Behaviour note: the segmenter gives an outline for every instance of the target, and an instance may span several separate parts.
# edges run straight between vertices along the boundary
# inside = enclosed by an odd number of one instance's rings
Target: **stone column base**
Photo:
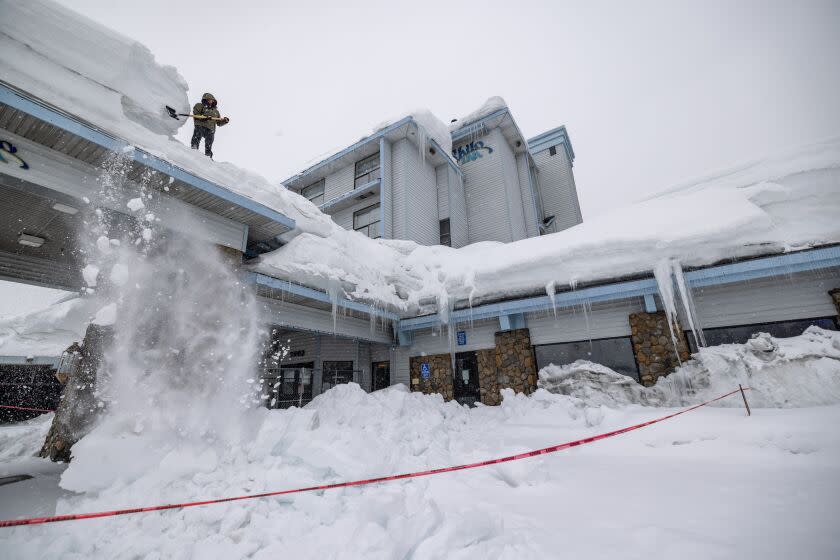
[[[634,352],[639,368],[641,383],[646,386],[654,385],[659,377],[666,376],[672,372],[682,363],[691,358],[684,332],[677,323],[673,325],[677,348],[675,350],[665,311],[651,313],[642,312],[629,315],[631,338]]]

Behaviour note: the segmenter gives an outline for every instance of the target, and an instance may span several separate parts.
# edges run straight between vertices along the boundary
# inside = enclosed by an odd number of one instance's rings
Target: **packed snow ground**
[[[727,389],[743,375],[755,386],[752,417],[747,417],[737,394],[719,406],[703,408],[661,424],[568,451],[507,464],[401,482],[174,511],[6,530],[0,534],[5,549],[18,558],[162,557],[179,558],[491,558],[836,558],[840,552],[835,516],[840,490],[837,474],[840,463],[840,334],[813,328],[800,337],[713,348],[675,374],[706,370],[709,390]],[[0,476],[31,473],[35,479],[0,487],[1,518],[88,511],[245,494],[461,464],[547,446],[650,420],[676,409],[637,405],[635,397],[604,400],[602,392],[573,396],[540,390],[528,397],[505,391],[502,406],[469,408],[395,387],[368,394],[352,383],[331,389],[302,410],[249,410],[231,421],[235,429],[201,435],[160,430],[150,415],[114,411],[74,448],[74,461],[65,469],[31,457],[43,440],[51,415],[24,424],[0,427]],[[657,389],[675,402],[697,402],[704,394],[669,393],[664,386]],[[818,388],[823,390],[826,406],[810,406]],[[542,382],[559,381],[557,372],[543,371]],[[586,385],[585,375],[564,375]],[[608,369],[599,372],[614,382]]]

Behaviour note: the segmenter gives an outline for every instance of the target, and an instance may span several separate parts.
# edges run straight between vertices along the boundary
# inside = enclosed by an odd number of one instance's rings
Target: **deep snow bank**
[[[325,241],[312,236],[301,236],[276,251],[263,256],[253,269],[323,288],[329,280],[341,283],[348,297],[387,304],[408,312],[434,311],[423,302],[436,302],[438,307],[503,296],[534,293],[553,283],[558,289],[583,282],[651,272],[662,260],[673,259],[685,266],[702,266],[725,259],[802,249],[840,241],[840,150],[840,138],[791,151],[665,194],[599,216],[562,232],[506,244],[485,242],[458,249],[439,246],[428,247],[405,241],[373,241],[354,233],[336,235]]]
[[[97,312],[98,304],[93,299],[80,297],[57,303],[41,310],[0,320],[0,355],[13,356],[59,356],[72,342],[82,342],[87,326]]]
[[[810,326],[800,337],[776,338],[761,332],[744,344],[730,344],[703,348],[668,377],[660,378],[655,386],[646,389],[628,377],[599,364],[581,360],[562,366],[550,365],[539,371],[539,387],[551,392],[575,397],[591,405],[622,406],[630,404],[661,406],[680,406],[702,402],[728,392],[740,384],[751,389],[747,397],[752,407],[801,407],[840,403],[840,333]],[[720,401],[719,406],[741,406],[738,399]]]

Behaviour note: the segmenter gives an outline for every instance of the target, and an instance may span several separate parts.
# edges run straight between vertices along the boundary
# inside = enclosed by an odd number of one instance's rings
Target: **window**
[[[301,194],[317,206],[323,204],[324,200],[325,179],[322,179],[302,189]]]
[[[638,371],[630,337],[615,338],[580,341],[535,346],[535,351],[537,366],[540,369],[551,363],[558,365],[564,365],[569,364],[579,359],[586,360],[604,365],[620,373],[638,380]]]
[[[357,188],[380,178],[380,159],[378,152],[359,161],[355,165],[355,173],[354,188]]]
[[[322,392],[339,384],[344,384],[354,381],[353,361],[322,361]]]
[[[733,343],[745,343],[755,334],[761,332],[769,333],[772,337],[783,338],[797,336],[810,326],[815,325],[827,330],[837,330],[837,325],[833,317],[776,322],[737,326],[710,328],[702,329],[708,346]],[[695,352],[699,349],[690,330],[686,334],[691,352]]]
[[[556,150],[556,146],[551,146],[549,149],[549,155],[552,156],[556,155],[557,151]]]
[[[451,246],[450,223],[450,219],[449,218],[441,220],[439,223],[440,227],[440,245]]]
[[[353,216],[353,229],[371,238],[376,239],[381,237],[380,224],[380,203],[374,205],[355,212]]]

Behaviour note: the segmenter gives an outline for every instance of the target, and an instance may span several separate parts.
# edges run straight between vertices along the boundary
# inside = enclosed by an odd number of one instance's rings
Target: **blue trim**
[[[245,273],[245,280],[246,282],[278,289],[303,297],[326,303],[332,304],[333,300],[326,292],[303,286],[286,280],[282,280],[263,274],[249,271]],[[389,311],[377,309],[373,306],[357,302],[343,298],[339,298],[336,304],[340,307],[365,313],[387,319],[393,321],[399,321],[400,317],[395,313]]]
[[[338,152],[292,176],[282,181],[283,185],[289,188],[288,183],[299,179],[314,172],[323,167],[334,162],[373,141],[384,137],[388,134],[401,127],[411,123],[418,127],[421,127],[412,116],[408,116],[390,125]],[[427,134],[427,137],[434,145],[443,158],[452,166],[457,167],[450,154],[443,150],[431,136]]]
[[[451,136],[453,143],[458,141],[475,133],[476,129],[486,128],[486,122],[495,118],[503,116],[507,113],[511,113],[507,107],[503,107],[468,124],[451,133]]]
[[[704,269],[695,270],[684,274],[686,280],[691,287],[700,287],[745,281],[765,277],[840,266],[840,245],[818,249],[788,253],[781,255],[756,259]]]
[[[516,314],[503,315],[499,315],[500,331],[507,331],[525,328],[526,324],[525,314],[521,313],[514,313]]]
[[[361,186],[336,197],[322,204],[317,207],[323,212],[327,212],[335,210],[335,206],[347,201],[355,198],[368,189],[372,195],[377,190],[373,187],[379,186],[381,191],[381,178],[379,179],[375,179]],[[352,205],[352,202],[346,206]]]
[[[540,134],[528,140],[529,151],[534,154],[554,146],[561,144],[566,152],[570,162],[574,162],[575,156],[567,130],[565,126],[561,126]]]
[[[58,110],[36,101],[0,84],[0,102],[12,107],[112,151],[118,152],[131,145],[124,141],[62,113]],[[295,228],[295,221],[280,213],[239,194],[233,192],[161,159],[139,148],[133,148],[133,160],[143,165],[174,177],[194,187],[280,224],[290,230]]]
[[[645,298],[647,312],[651,309],[647,298],[658,293],[657,283],[653,277],[638,280],[608,284],[555,294],[554,302],[547,296],[507,301],[454,311],[450,313],[450,323],[454,324],[515,314],[569,307],[587,302],[611,301],[639,297]],[[685,279],[692,288],[714,285],[719,285],[754,279],[832,267],[840,267],[840,245],[761,258],[685,272]],[[409,331],[435,327],[442,324],[439,314],[405,319],[399,322],[398,330]]]
[[[644,294],[645,311],[648,313],[656,313],[657,309],[656,303],[653,294]]]

